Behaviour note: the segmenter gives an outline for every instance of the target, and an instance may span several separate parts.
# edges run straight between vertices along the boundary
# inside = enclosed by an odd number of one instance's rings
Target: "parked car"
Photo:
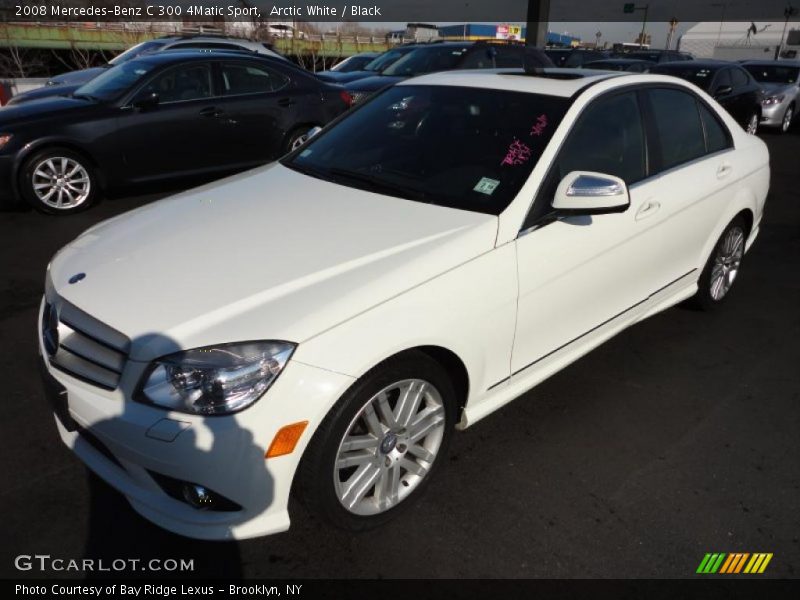
[[[656,63],[687,61],[694,60],[694,57],[689,53],[670,50],[635,50],[626,52],[620,55],[622,57],[641,60],[645,60]]]
[[[748,61],[742,65],[758,83],[761,87],[763,95],[761,114],[761,125],[779,128],[781,132],[786,133],[791,128],[794,118],[797,113],[798,100],[800,96],[800,61],[793,61],[782,60],[778,61]]]
[[[388,68],[393,64],[419,46],[418,44],[409,44],[390,49],[383,53],[364,66],[363,70],[343,73],[338,71],[324,71],[317,73],[318,77],[324,80],[344,85],[344,84],[361,79],[378,75]]]
[[[691,82],[713,96],[739,123],[748,133],[756,134],[762,112],[761,104],[763,96],[759,85],[748,72],[738,64],[720,61],[694,60],[685,62],[662,63],[651,68],[649,72],[674,76]]]
[[[346,87],[354,103],[358,103],[384,87],[418,75],[446,70],[469,69],[516,68],[525,66],[536,68],[553,67],[552,63],[543,50],[516,43],[493,43],[480,41],[478,42],[438,42],[416,46],[413,50],[376,75],[348,83]]]
[[[112,59],[105,65],[64,73],[49,79],[43,88],[40,88],[14,96],[8,104],[17,104],[46,97],[68,95],[109,68],[126,62],[147,53],[174,50],[202,49],[209,50],[237,50],[251,52],[283,60],[288,60],[273,50],[270,44],[232,37],[202,34],[196,35],[169,36],[143,42],[132,47]]]
[[[588,63],[600,60],[607,60],[616,56],[614,52],[607,50],[588,49],[578,48],[574,48],[564,60],[562,66],[569,68],[581,68]]]
[[[362,71],[366,65],[373,61],[381,53],[373,52],[363,52],[345,58],[331,67],[330,71],[338,73],[348,73],[356,71]]]
[[[650,61],[644,60],[624,58],[610,58],[608,59],[595,61],[584,64],[583,68],[591,69],[634,72],[640,73],[648,72],[655,63]]]
[[[758,234],[769,184],[769,156],[764,142],[746,133],[710,96],[688,83],[665,76],[546,70],[535,76],[518,71],[437,73],[398,83],[336,121],[280,162],[153,204],[93,227],[59,252],[50,262],[40,312],[39,346],[61,438],[93,471],[123,493],[139,513],[166,529],[199,539],[235,539],[275,533],[288,529],[290,492],[331,523],[356,531],[381,524],[411,504],[446,461],[453,429],[469,427],[629,326],[692,296],[701,307],[718,309],[733,293],[745,255]],[[470,483],[475,493],[491,493],[492,479]]]
[[[549,47],[544,50],[546,55],[547,55],[556,67],[564,67],[566,60],[573,51],[572,48]]]
[[[310,128],[327,123],[349,107],[349,98],[341,87],[323,82],[285,61],[237,52],[215,51],[175,51],[145,55],[115,66],[78,89],[71,97],[53,97],[0,110],[0,201],[26,201],[39,211],[63,215],[88,208],[106,190],[155,180],[244,169],[275,159],[303,142]]]

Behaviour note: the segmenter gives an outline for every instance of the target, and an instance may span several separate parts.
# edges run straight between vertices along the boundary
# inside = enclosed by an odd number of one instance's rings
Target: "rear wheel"
[[[303,126],[292,131],[287,138],[285,144],[284,153],[288,153],[295,150],[307,141],[309,132],[311,128],[310,126]]]
[[[298,476],[298,496],[309,508],[336,526],[355,531],[368,529],[388,521],[418,497],[442,462],[447,449],[456,417],[455,393],[448,377],[435,361],[420,352],[387,361],[363,377],[338,402],[320,426],[304,456]]]
[[[746,131],[748,134],[755,135],[758,130],[759,120],[759,116],[758,112],[753,112],[750,116],[747,121],[746,127]]]
[[[83,156],[70,150],[59,148],[50,148],[37,153],[28,160],[22,168],[20,180],[20,192],[24,199],[37,210],[50,214],[70,214],[84,210],[94,203],[98,194],[98,183],[91,163]]]
[[[712,310],[721,304],[727,299],[740,271],[745,248],[747,227],[743,218],[737,217],[727,227],[716,244],[698,281],[698,291],[693,299],[695,304],[706,310]]]
[[[787,109],[782,120],[781,131],[784,133],[788,132],[791,127],[794,116],[794,105],[790,105]]]

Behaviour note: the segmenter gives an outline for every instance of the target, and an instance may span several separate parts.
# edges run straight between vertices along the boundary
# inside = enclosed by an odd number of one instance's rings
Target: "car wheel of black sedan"
[[[284,149],[284,153],[288,153],[295,150],[304,143],[308,138],[308,133],[312,127],[310,126],[304,126],[296,129],[287,136]]]
[[[20,192],[24,199],[37,210],[50,214],[70,214],[86,209],[94,203],[98,195],[98,182],[90,161],[80,154],[64,148],[48,148],[37,153],[26,161],[22,169],[20,180]]]

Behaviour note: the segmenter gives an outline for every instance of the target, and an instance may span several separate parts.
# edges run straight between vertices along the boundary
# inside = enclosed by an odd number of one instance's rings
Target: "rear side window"
[[[689,93],[674,89],[655,89],[647,91],[652,108],[657,135],[658,152],[661,158],[661,169],[665,170],[696,159],[705,154],[705,142],[701,120],[696,99]]]
[[[721,151],[726,149],[732,147],[732,144],[729,133],[725,127],[716,116],[712,114],[711,110],[701,103],[699,103],[699,109],[705,133],[706,141],[706,150],[709,154]]]
[[[237,95],[274,92],[287,86],[290,78],[276,70],[250,63],[224,63],[222,67],[222,76],[225,95]]]
[[[749,76],[747,74],[743,69],[738,68],[730,69],[733,83],[734,87],[743,87],[747,86],[750,82]]]

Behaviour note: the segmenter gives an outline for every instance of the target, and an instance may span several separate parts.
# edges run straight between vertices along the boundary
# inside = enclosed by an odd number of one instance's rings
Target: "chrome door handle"
[[[656,201],[652,200],[648,200],[640,207],[636,213],[635,218],[637,221],[651,216],[657,212],[660,208],[660,203]]]
[[[717,170],[717,179],[723,179],[727,177],[732,173],[733,169],[730,164],[725,163],[719,166]]]

